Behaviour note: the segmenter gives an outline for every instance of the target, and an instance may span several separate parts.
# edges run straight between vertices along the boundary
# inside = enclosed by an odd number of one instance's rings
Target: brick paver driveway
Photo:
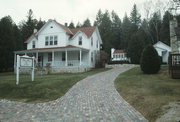
[[[95,75],[87,77],[79,82],[75,85],[62,97],[54,101],[44,103],[30,104],[5,100],[0,100],[0,121],[58,121],[96,121],[109,121],[128,122],[132,121],[133,122],[146,122],[147,120],[137,111],[124,100],[119,94],[116,90],[114,86],[114,81],[117,76],[121,73],[131,68],[131,66],[122,67],[117,67],[105,72],[99,73]]]

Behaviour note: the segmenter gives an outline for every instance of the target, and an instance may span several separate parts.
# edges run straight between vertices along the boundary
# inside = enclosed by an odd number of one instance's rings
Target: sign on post
[[[16,83],[18,86],[19,82],[19,72],[21,68],[23,68],[27,69],[28,68],[29,69],[30,67],[31,71],[31,78],[33,82],[34,80],[34,57],[30,57],[25,55],[23,56],[21,56],[17,55],[16,70]]]

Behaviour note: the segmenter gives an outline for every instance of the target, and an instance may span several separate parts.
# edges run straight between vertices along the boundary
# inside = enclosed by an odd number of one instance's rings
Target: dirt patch
[[[156,121],[157,122],[180,122],[180,101],[176,102],[172,102],[167,105],[166,105],[162,107],[163,113],[163,115],[159,117]]]

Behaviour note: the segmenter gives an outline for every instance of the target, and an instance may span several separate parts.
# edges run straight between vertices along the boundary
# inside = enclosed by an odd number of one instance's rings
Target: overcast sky
[[[70,23],[72,21],[76,24],[78,21],[82,23],[87,17],[91,20],[91,24],[95,19],[96,15],[99,9],[103,10],[102,11],[106,10],[106,9],[110,11],[114,10],[119,16],[122,19],[126,11],[128,15],[128,17],[134,3],[138,6],[139,11],[142,11],[143,7],[143,3],[147,0],[0,0],[0,18],[4,17],[5,16],[10,15],[17,25],[20,21],[21,21],[26,19],[27,13],[29,9],[33,9],[34,17],[38,19],[41,18],[41,19],[46,21],[49,19],[55,19],[60,23],[64,24],[66,22]],[[168,0],[164,0],[162,1],[166,1]],[[155,1],[157,0],[152,0]]]

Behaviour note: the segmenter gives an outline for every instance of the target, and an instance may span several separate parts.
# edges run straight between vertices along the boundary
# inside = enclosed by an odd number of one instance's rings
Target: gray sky
[[[0,0],[0,18],[1,18],[9,14],[16,23],[17,24],[21,21],[25,19],[26,19],[27,13],[29,9],[33,9],[34,17],[38,19],[41,18],[42,20],[55,19],[59,22],[63,24],[66,22],[70,23],[72,21],[76,24],[78,21],[82,23],[87,17],[91,20],[91,24],[95,19],[96,15],[99,9],[103,10],[102,11],[106,10],[106,9],[110,11],[114,10],[119,16],[122,19],[126,11],[129,17],[129,14],[132,9],[133,4],[136,3],[140,12],[141,11],[143,10],[143,3],[148,0]],[[152,1],[156,1],[158,0],[154,0]],[[168,0],[164,0],[162,1],[166,1]]]

